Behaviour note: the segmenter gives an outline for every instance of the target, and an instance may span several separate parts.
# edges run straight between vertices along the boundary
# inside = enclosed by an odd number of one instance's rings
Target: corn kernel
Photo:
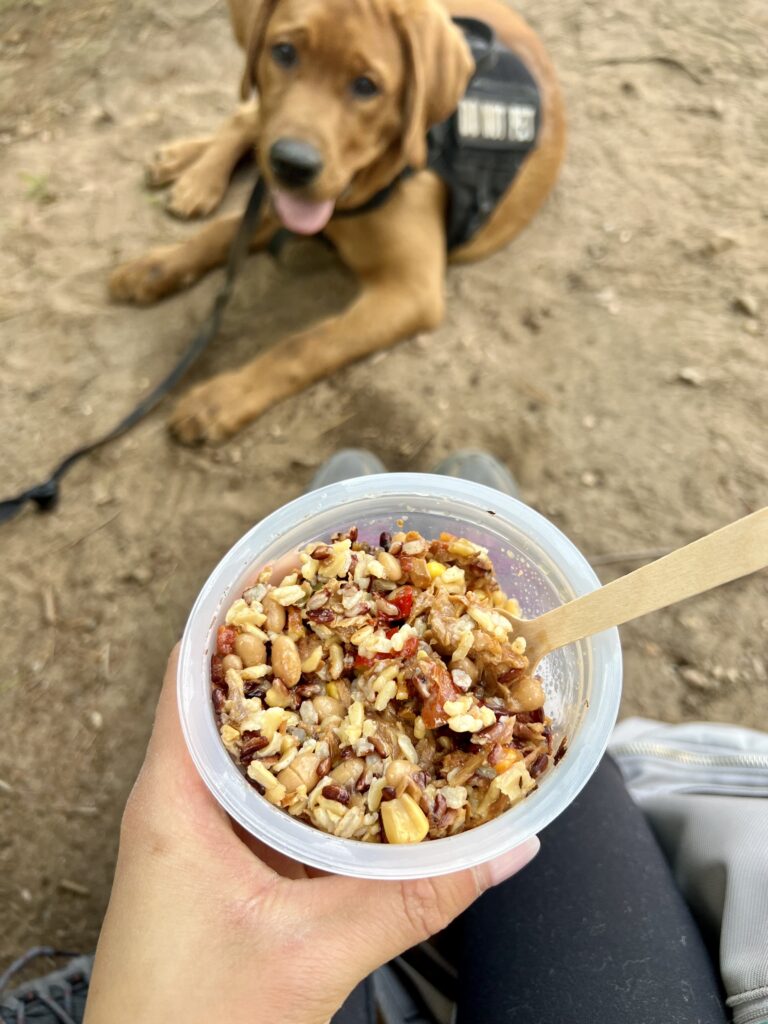
[[[395,693],[396,699],[400,701],[407,700],[409,696],[409,692],[407,686],[403,684],[399,684]]]
[[[497,775],[501,775],[514,765],[517,761],[522,760],[522,756],[516,748],[504,748],[504,758],[495,765],[495,770]]]
[[[426,728],[422,717],[418,715],[414,722],[414,737],[418,740],[423,739],[426,734]]]
[[[381,805],[380,810],[382,821],[388,842],[392,844],[399,844],[419,842],[423,840],[429,831],[429,822],[421,809],[409,794],[403,794],[402,796],[385,802]]]
[[[446,570],[446,566],[441,563],[434,560],[427,561],[427,568],[431,578],[435,579],[442,575]]]
[[[327,684],[326,689],[327,695],[331,697],[336,700],[340,699],[339,698],[339,693],[338,688],[334,682],[330,682],[332,683]]]

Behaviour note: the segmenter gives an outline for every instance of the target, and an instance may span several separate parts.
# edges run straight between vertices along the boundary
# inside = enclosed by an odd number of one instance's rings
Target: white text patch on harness
[[[528,104],[511,104],[495,101],[465,97],[460,103],[458,109],[458,133],[463,140],[482,140],[486,142],[513,143],[530,143],[536,136],[536,108]]]

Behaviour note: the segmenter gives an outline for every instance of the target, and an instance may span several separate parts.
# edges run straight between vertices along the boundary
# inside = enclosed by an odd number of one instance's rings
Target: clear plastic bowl
[[[623,666],[617,630],[611,630],[552,653],[540,665],[547,697],[546,711],[553,719],[556,743],[567,734],[568,754],[544,774],[537,789],[522,802],[491,822],[455,836],[411,845],[372,844],[330,836],[272,806],[246,782],[221,742],[215,722],[210,691],[210,657],[215,648],[216,632],[228,608],[265,564],[356,524],[362,539],[376,542],[382,530],[395,531],[397,519],[431,539],[445,531],[464,536],[488,548],[501,586],[520,601],[524,617],[534,616],[599,586],[598,578],[575,546],[548,520],[519,501],[491,489],[452,478],[422,474],[387,474],[354,479],[306,494],[265,518],[232,547],[210,576],[191,611],[182,640],[178,677],[178,697],[182,726],[192,758],[212,794],[235,820],[266,844],[296,860],[333,873],[380,879],[403,879],[439,875],[479,864],[515,847],[543,829],[572,802],[599,764],[618,714]]]

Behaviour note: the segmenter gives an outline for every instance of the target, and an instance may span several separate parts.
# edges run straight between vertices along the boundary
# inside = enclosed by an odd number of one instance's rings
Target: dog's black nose
[[[272,146],[269,152],[270,165],[277,178],[284,184],[290,187],[301,187],[309,184],[319,175],[323,165],[321,156],[317,149],[311,144],[298,139],[290,138],[283,138],[276,141]]]

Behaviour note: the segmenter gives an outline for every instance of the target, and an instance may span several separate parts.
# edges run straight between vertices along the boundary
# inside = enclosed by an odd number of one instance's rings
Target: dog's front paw
[[[215,176],[203,167],[194,164],[177,181],[170,192],[166,208],[172,215],[185,219],[209,215],[221,202],[228,187],[228,179]]]
[[[140,305],[148,305],[177,290],[183,284],[192,283],[191,277],[188,282],[179,271],[174,256],[176,247],[167,247],[160,249],[156,249],[140,257],[119,266],[111,274],[109,280],[109,290],[111,298],[116,301],[128,302]]]
[[[153,155],[145,168],[145,177],[147,185],[154,188],[161,187],[174,181],[208,149],[209,140],[205,139],[181,140],[161,146]]]
[[[243,392],[235,374],[224,374],[193,388],[177,402],[169,423],[170,430],[179,441],[186,444],[198,444],[207,441],[214,443],[224,441],[238,430],[244,421],[242,414]]]

